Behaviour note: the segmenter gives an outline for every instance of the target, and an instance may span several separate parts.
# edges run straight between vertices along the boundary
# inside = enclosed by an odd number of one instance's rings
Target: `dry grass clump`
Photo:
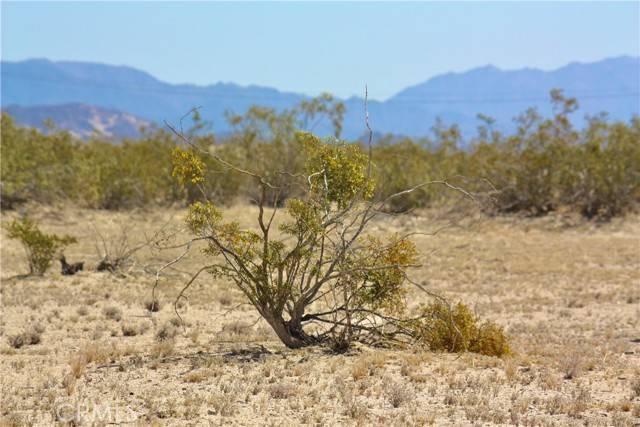
[[[34,325],[26,330],[18,334],[13,335],[6,337],[11,347],[18,349],[26,345],[35,345],[41,343],[41,334],[43,330],[36,325]]]
[[[120,321],[122,318],[122,314],[121,310],[117,307],[112,306],[110,307],[106,307],[103,312],[106,318],[117,321]]]
[[[452,306],[440,301],[436,301],[423,308],[421,315],[425,318],[415,326],[420,340],[424,343],[433,351],[461,352],[466,351],[474,352],[490,356],[498,356],[508,355],[511,351],[506,335],[501,327],[490,321],[486,321],[479,324],[479,320],[466,305],[460,302]]]
[[[356,360],[351,367],[351,375],[354,380],[360,380],[368,376],[373,376],[376,370],[379,370],[383,368],[387,360],[387,355],[382,352],[375,352],[363,356]]]
[[[369,410],[365,404],[355,399],[352,399],[345,402],[345,415],[354,420],[360,425],[364,423],[368,418]]]
[[[0,418],[0,425],[4,427],[21,427],[27,425],[27,424],[23,418],[18,412],[12,412]]]
[[[198,383],[203,381],[207,379],[208,377],[207,373],[206,372],[201,370],[202,371],[196,371],[188,373],[184,378],[184,381],[190,383]]]
[[[163,342],[171,340],[177,335],[178,331],[176,326],[171,321],[163,324],[156,332],[155,336],[155,340],[159,342]]]
[[[129,354],[135,353],[133,347],[128,347],[121,349],[107,342],[92,342],[82,350],[79,357],[83,358],[86,364],[94,362],[97,363],[104,363],[108,361],[114,361],[120,357]]]
[[[562,357],[559,363],[559,369],[563,374],[565,379],[569,380],[574,379],[581,375],[584,369],[584,361],[581,355],[573,351]]]
[[[272,399],[287,399],[297,394],[297,389],[294,385],[287,383],[274,383],[269,388],[269,393]]]
[[[227,294],[223,294],[219,296],[218,301],[222,306],[230,306],[233,302],[233,300],[231,296]]]
[[[121,328],[123,336],[127,337],[131,337],[139,335],[144,334],[147,328],[144,325],[131,323],[122,323]]]
[[[242,321],[234,321],[223,326],[222,331],[232,335],[240,336],[245,335],[249,333],[251,329],[251,325]]]
[[[81,377],[85,372],[88,361],[87,355],[83,353],[80,353],[73,356],[69,359],[69,365],[71,372],[72,376],[77,379]]]
[[[156,358],[160,358],[169,356],[174,353],[175,343],[173,340],[168,340],[166,341],[160,342],[154,345],[151,350],[151,355]]]
[[[160,311],[161,308],[159,300],[155,299],[149,299],[144,302],[144,306],[147,311],[152,312],[156,312]]]
[[[387,400],[392,406],[393,408],[397,408],[411,401],[414,397],[414,392],[406,385],[402,383],[396,382],[391,382],[387,387],[385,392],[385,396]]]
[[[213,409],[214,413],[226,417],[231,416],[235,414],[237,410],[234,394],[230,393],[213,393],[207,401]]]
[[[64,389],[65,389],[67,396],[71,396],[74,392],[75,391],[76,379],[73,375],[74,374],[68,374],[63,377],[61,384]]]
[[[631,382],[632,398],[640,398],[640,375],[637,375]]]
[[[360,380],[370,375],[370,368],[368,363],[366,359],[362,358],[355,362],[351,367],[351,375],[354,380]]]

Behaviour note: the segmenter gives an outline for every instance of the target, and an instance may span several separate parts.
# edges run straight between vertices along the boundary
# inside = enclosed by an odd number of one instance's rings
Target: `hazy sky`
[[[640,2],[562,2],[330,3],[79,2],[2,2],[2,59],[9,60],[44,57],[56,60],[80,60],[132,66],[149,72],[161,80],[176,83],[210,84],[220,81],[271,86],[283,90],[315,94],[325,90],[343,97],[361,95],[366,81],[372,98],[385,99],[407,86],[419,83],[437,74],[491,64],[507,69],[530,67],[553,69],[572,61],[587,62],[618,55],[640,55]]]

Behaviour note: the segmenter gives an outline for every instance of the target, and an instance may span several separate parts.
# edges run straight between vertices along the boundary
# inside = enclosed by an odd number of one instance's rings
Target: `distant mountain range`
[[[308,97],[302,94],[279,91],[273,88],[220,83],[207,86],[165,83],[142,71],[130,67],[67,61],[53,62],[43,58],[17,62],[2,61],[1,66],[1,85],[2,107],[14,115],[21,124],[36,125],[46,117],[50,117],[61,127],[70,129],[80,135],[87,135],[93,127],[114,136],[132,135],[131,130],[140,125],[145,126],[150,122],[176,121],[193,106],[202,106],[200,112],[205,120],[212,121],[214,132],[226,132],[230,129],[224,118],[224,112],[228,110],[239,113],[256,104],[282,109],[292,106]],[[507,132],[514,129],[513,117],[530,107],[535,107],[544,115],[552,114],[548,91],[554,88],[564,89],[566,95],[577,98],[581,107],[575,118],[580,125],[584,116],[607,112],[612,119],[627,120],[640,113],[640,58],[624,56],[591,63],[572,63],[556,70],[546,71],[529,68],[505,71],[492,66],[487,66],[460,73],[448,73],[407,88],[385,101],[369,101],[368,107],[371,125],[378,134],[387,133],[412,136],[427,136],[438,117],[446,124],[458,124],[466,136],[472,135],[478,125],[477,114],[482,113],[496,119],[496,127]],[[346,112],[343,136],[352,139],[362,136],[365,130],[363,98],[353,97],[345,100]],[[329,123],[314,130],[321,134],[329,134]],[[375,94],[375,88],[369,87],[370,94]]]
[[[139,136],[141,128],[149,128],[151,123],[145,120],[124,112],[78,103],[57,105],[25,107],[13,105],[5,109],[19,124],[46,130],[49,119],[57,128],[69,130],[74,135],[81,138],[86,138],[95,133],[114,139]]]

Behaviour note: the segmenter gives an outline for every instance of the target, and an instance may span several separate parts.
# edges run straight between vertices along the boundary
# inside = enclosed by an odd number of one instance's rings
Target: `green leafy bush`
[[[30,274],[43,275],[50,266],[52,261],[58,252],[70,244],[76,243],[76,238],[67,235],[61,236],[43,233],[38,227],[37,223],[27,217],[20,220],[14,220],[6,226],[9,238],[16,239],[20,241],[26,252],[30,270]]]

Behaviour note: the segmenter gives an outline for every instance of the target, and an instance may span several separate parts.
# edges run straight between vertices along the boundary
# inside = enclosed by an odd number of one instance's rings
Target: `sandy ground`
[[[74,276],[62,276],[57,261],[43,278],[15,277],[28,271],[21,245],[1,235],[2,318],[0,334],[1,425],[313,425],[515,425],[538,426],[569,425],[624,426],[640,425],[640,217],[633,216],[600,226],[569,217],[534,219],[488,219],[415,239],[424,256],[424,266],[412,275],[449,298],[466,302],[482,317],[504,324],[516,354],[502,359],[472,354],[441,354],[412,349],[385,350],[359,346],[343,356],[330,354],[320,347],[288,351],[230,284],[203,277],[194,284],[180,310],[187,328],[178,327],[172,303],[190,271],[202,261],[202,255],[189,256],[159,284],[160,310],[149,315],[144,304],[150,300],[154,269],[173,254],[140,250],[124,276],[91,271],[98,261],[96,229],[112,245],[125,233],[132,247],[161,227],[171,229],[180,226],[184,211],[172,209],[118,213],[34,207],[27,208],[47,231],[73,234],[80,241],[64,251],[70,261],[85,260],[86,270]],[[375,224],[376,233],[412,230],[434,231],[439,225],[429,212],[401,218],[386,219]],[[256,211],[249,206],[229,208],[227,214],[248,223]],[[14,336],[22,332],[39,337],[40,343],[14,348]],[[417,292],[409,296],[413,304],[427,300]],[[15,211],[1,214],[3,223],[18,215]]]

